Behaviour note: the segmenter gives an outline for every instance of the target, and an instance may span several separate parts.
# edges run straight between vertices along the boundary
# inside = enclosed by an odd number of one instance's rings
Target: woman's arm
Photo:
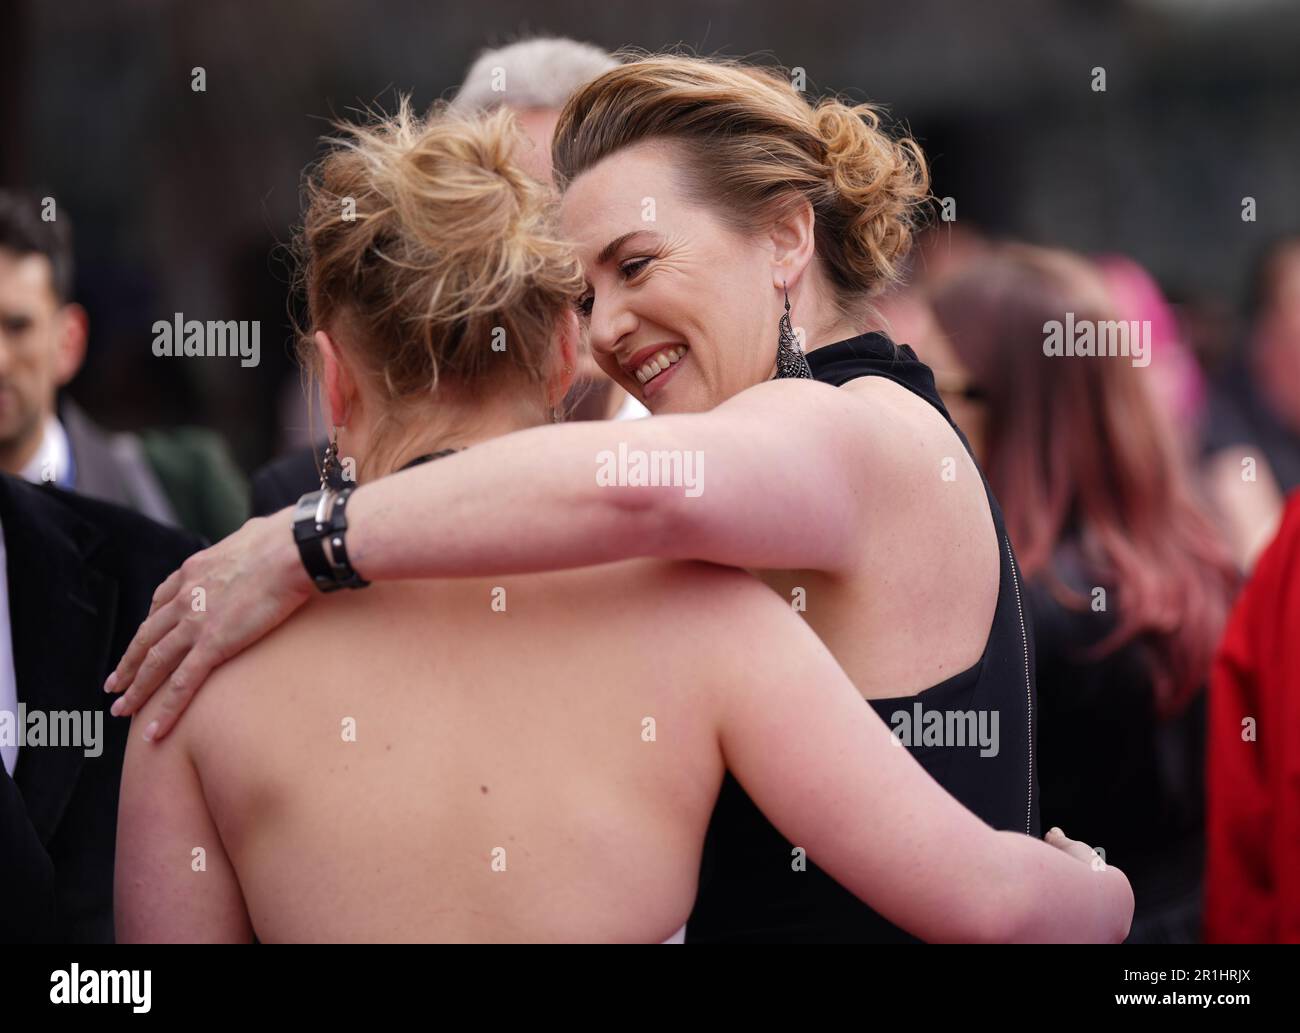
[[[119,804],[114,897],[116,938],[118,942],[251,942],[253,932],[238,880],[207,807],[200,782],[184,742],[179,736],[153,750],[131,735],[124,764]]]
[[[855,561],[860,491],[844,471],[863,467],[860,450],[871,411],[842,392],[814,382],[783,380],[758,385],[709,412],[629,421],[597,421],[546,426],[493,439],[454,456],[382,479],[357,491],[349,506],[349,554],[362,577],[378,579],[478,576],[571,568],[646,556],[667,559],[694,559],[749,568],[841,570]],[[635,463],[644,460],[646,469],[669,475],[667,484],[608,483],[633,480]]]
[[[1019,833],[994,831],[938,785],[895,738],[813,634],[777,597],[761,598],[737,591],[714,602],[746,630],[745,646],[718,687],[720,739],[728,768],[775,827],[832,877],[895,924],[928,941],[1046,941],[1121,942],[1127,935],[1135,903],[1126,877],[1087,847],[1053,831],[1046,844]]]
[[[348,550],[354,566],[366,579],[477,576],[579,567],[640,556],[704,560],[743,567],[845,571],[860,560],[864,496],[854,472],[869,467],[864,450],[887,447],[885,421],[847,393],[814,382],[782,380],[755,386],[708,413],[546,426],[496,438],[459,454],[358,487],[349,504]],[[164,736],[213,667],[246,648],[286,618],[314,592],[296,554],[289,509],[249,523],[229,538],[192,557],[157,590],[151,610],[105,687],[124,694],[113,712],[131,715],[166,682],[166,700],[145,735]],[[675,483],[640,486],[632,475],[636,461],[659,464],[663,456]]]

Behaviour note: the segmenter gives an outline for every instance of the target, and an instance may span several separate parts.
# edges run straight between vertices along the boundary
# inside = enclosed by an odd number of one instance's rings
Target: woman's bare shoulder
[[[582,614],[578,621],[596,621],[600,636],[615,640],[621,657],[629,661],[640,654],[649,663],[671,651],[685,668],[707,669],[718,676],[763,655],[781,629],[792,629],[797,634],[810,633],[787,602],[756,577],[738,568],[697,561],[636,560],[545,576]]]
[[[700,561],[673,561],[654,559],[636,559],[570,571],[556,572],[538,576],[538,588],[597,614],[611,615],[627,612],[637,617],[656,615],[675,626],[707,619],[725,619],[728,615],[728,607],[750,605],[772,593],[756,577],[741,569]]]

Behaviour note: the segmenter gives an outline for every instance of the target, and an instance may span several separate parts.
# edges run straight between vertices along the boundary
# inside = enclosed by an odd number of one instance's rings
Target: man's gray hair
[[[565,38],[533,38],[483,52],[473,63],[450,107],[457,111],[487,110],[504,104],[518,110],[539,109],[561,109],[571,94],[583,85],[619,64],[614,58],[596,46]]]

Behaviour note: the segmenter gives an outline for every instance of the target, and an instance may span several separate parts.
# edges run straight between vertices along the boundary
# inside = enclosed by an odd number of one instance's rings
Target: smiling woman
[[[665,371],[682,360],[686,353],[687,349],[684,345],[676,345],[660,349],[654,352],[646,362],[640,364],[638,359],[634,359],[628,368],[632,368],[638,381],[643,387],[650,381],[656,379]]]
[[[592,285],[582,304],[591,322],[591,344],[606,370],[634,394],[638,384],[653,412],[697,411],[773,374],[752,342],[772,338],[771,287],[793,288],[808,340],[822,342],[853,337],[869,315],[868,297],[895,282],[929,187],[924,158],[914,141],[889,138],[874,108],[827,99],[812,107],[779,72],[733,64],[650,57],[602,75],[600,89],[578,90],[561,117],[554,144],[555,175],[565,191],[562,228],[577,242]],[[811,217],[815,261],[777,282],[770,263],[794,243],[787,222]],[[686,352],[670,377],[641,377],[643,363],[666,348]],[[698,348],[728,351],[724,369]],[[627,320],[641,316],[647,325],[639,332],[624,332]],[[652,327],[661,327],[667,340],[653,341]]]
[[[778,71],[676,56],[637,59],[596,78],[572,97],[558,124],[554,148],[563,234],[575,244],[587,283],[580,304],[601,367],[657,415],[632,424],[587,423],[526,429],[355,489],[347,501],[346,560],[335,566],[338,584],[397,579],[479,577],[559,570],[642,557],[704,561],[756,571],[789,610],[791,598],[857,689],[862,714],[888,715],[919,700],[927,711],[998,715],[999,749],[991,753],[975,743],[914,744],[908,749],[945,789],[993,828],[1039,834],[1033,744],[1035,693],[1018,570],[997,503],[916,354],[867,329],[872,295],[896,279],[928,187],[924,161],[915,143],[885,134],[873,108],[827,99],[812,106]],[[162,684],[169,686],[147,717],[145,736],[164,736],[212,668],[262,636],[305,602],[312,585],[298,561],[289,510],[250,524],[170,577],[112,681],[118,712],[134,712]],[[694,939],[898,940],[906,933],[814,865],[792,877],[792,844],[758,810],[738,781],[727,775],[710,821],[700,892],[687,934]],[[695,452],[708,460],[708,490],[692,496],[668,484],[595,484],[591,457],[623,447],[632,453]],[[797,749],[805,759],[836,747],[773,723],[776,747]],[[740,625],[719,640],[727,651],[745,655],[767,639],[762,629]],[[811,378],[785,375],[793,322],[802,328]],[[209,613],[193,620],[182,603],[194,585],[208,585]],[[872,820],[863,812],[840,815],[845,838],[865,833]],[[899,796],[893,817],[921,814]]]

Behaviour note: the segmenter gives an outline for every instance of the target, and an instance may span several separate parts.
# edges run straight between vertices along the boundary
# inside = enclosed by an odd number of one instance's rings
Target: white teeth
[[[644,384],[680,360],[685,353],[686,349],[680,345],[660,351],[634,372],[639,383]]]

